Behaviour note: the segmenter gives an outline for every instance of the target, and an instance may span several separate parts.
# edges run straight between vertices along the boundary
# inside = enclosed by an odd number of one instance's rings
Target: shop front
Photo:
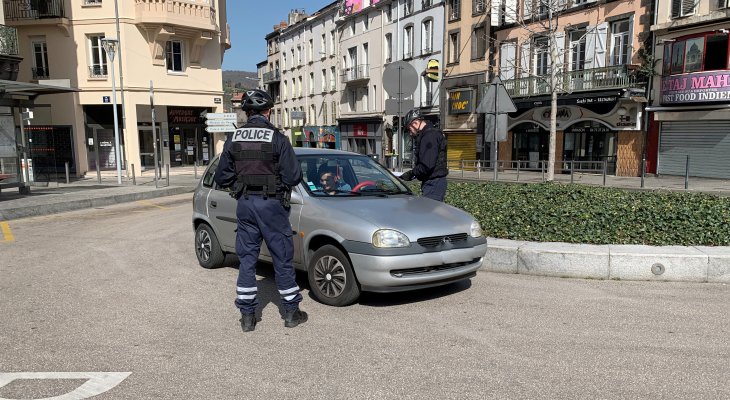
[[[88,158],[88,170],[100,171],[117,170],[117,163],[116,140],[114,128],[114,111],[112,105],[84,105],[83,109],[85,121],[86,139],[86,143]],[[117,118],[119,130],[120,160],[121,169],[126,169],[125,156],[126,152],[123,131],[123,120],[122,116],[121,105],[117,105]]]
[[[383,135],[384,125],[382,119],[377,118],[371,119],[347,120],[340,120],[340,125],[341,149],[367,155],[379,161],[384,162],[383,153]]]
[[[717,29],[707,30],[668,39],[664,41],[662,75],[658,91],[660,105],[646,108],[653,113],[649,141],[655,149],[652,155],[656,154],[656,173],[663,175],[686,175],[711,178],[730,179],[730,162],[727,157],[730,152],[730,66],[728,59],[730,52],[730,41],[724,24]]]
[[[211,136],[205,129],[205,120],[203,115],[211,110],[209,108],[187,107],[178,107],[168,106],[167,111],[169,135],[170,166],[188,166],[196,164],[205,165],[213,155],[214,150],[211,144]],[[143,134],[151,137],[145,137],[145,141],[140,143],[141,151],[144,142],[145,153],[149,154],[152,132],[151,129]]]
[[[447,91],[447,104],[443,131],[447,139],[447,159],[451,165],[466,160],[472,161],[481,159],[483,147],[483,123],[478,123],[484,119],[475,110],[478,103],[476,87],[469,86],[451,89]]]
[[[583,169],[592,171],[601,170],[605,164],[608,173],[623,176],[638,176],[641,172],[640,168],[644,145],[644,135],[641,130],[641,104],[625,97],[622,91],[601,93],[592,93],[583,97],[564,96],[559,99],[556,118],[556,162],[577,161],[572,166],[578,170]],[[513,160],[527,161],[531,164],[548,159],[551,110],[548,100],[516,101],[517,112],[510,114],[507,140],[511,146]],[[572,165],[565,163],[562,168],[568,170]]]
[[[296,132],[295,137],[295,146],[300,147],[335,149],[341,149],[340,138],[340,133],[337,126],[304,126],[301,131]]]

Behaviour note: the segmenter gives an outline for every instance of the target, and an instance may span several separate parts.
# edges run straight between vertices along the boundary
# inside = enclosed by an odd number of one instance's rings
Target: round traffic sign
[[[412,96],[418,85],[418,73],[412,65],[403,61],[398,61],[388,65],[383,72],[383,88],[387,91],[390,96],[403,99]]]

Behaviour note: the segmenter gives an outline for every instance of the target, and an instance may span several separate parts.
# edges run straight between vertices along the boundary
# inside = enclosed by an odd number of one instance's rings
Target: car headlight
[[[470,236],[477,238],[483,236],[483,233],[480,225],[478,221],[474,220],[471,224],[470,229]]]
[[[407,236],[404,234],[395,230],[387,229],[383,229],[377,231],[373,234],[372,241],[373,246],[381,248],[389,248],[406,247],[410,246],[410,242]]]

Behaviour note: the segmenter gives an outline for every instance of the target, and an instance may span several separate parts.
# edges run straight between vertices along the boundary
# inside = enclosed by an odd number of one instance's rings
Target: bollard
[[[165,164],[166,174],[166,186],[168,186],[170,185],[169,170],[169,164]]]
[[[462,160],[464,159],[460,160],[460,165],[462,179],[464,176],[464,160]]]
[[[70,176],[69,163],[67,162],[65,162],[65,166],[66,180],[66,184],[69,184],[70,182]]]
[[[97,163],[96,170],[98,182],[100,185],[102,182],[102,180],[99,167]]]
[[[606,186],[606,182],[607,166],[607,160],[604,159],[603,162],[603,186]]]
[[[644,188],[645,186],[645,175],[646,163],[646,159],[644,158],[642,158],[641,173],[641,188]]]
[[[520,165],[521,163],[518,159],[517,164],[517,175],[516,179],[518,183],[519,181],[520,169]]]
[[[573,184],[574,182],[574,160],[571,160],[570,163],[570,183]]]
[[[686,191],[688,189],[689,171],[690,161],[690,157],[688,154],[686,157],[686,165],[685,178],[685,182],[684,187]]]
[[[131,164],[131,168],[132,178],[133,185],[137,186],[136,185],[136,177],[134,164]]]
[[[498,176],[499,160],[495,160],[495,164],[494,179],[495,182],[498,181]]]
[[[477,160],[477,169],[478,179],[481,179],[481,164],[480,160]]]

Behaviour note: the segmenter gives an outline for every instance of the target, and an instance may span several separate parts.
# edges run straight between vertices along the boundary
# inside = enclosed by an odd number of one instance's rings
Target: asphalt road
[[[730,362],[729,286],[725,285],[574,280],[484,273],[468,281],[437,289],[393,295],[365,295],[359,303],[346,308],[331,308],[315,302],[305,289],[302,308],[310,313],[310,321],[295,329],[284,329],[270,266],[260,265],[259,284],[263,316],[254,333],[242,334],[234,306],[236,265],[211,271],[198,267],[193,250],[190,194],[168,198],[7,222],[0,233],[0,378],[10,372],[119,372],[132,373],[97,399],[230,399],[234,398],[417,399],[568,399],[711,399],[730,398],[727,373]],[[38,398],[62,395],[84,383],[87,379],[35,379],[30,374],[17,379],[0,388],[0,398]],[[306,277],[300,276],[300,286],[306,287]]]

